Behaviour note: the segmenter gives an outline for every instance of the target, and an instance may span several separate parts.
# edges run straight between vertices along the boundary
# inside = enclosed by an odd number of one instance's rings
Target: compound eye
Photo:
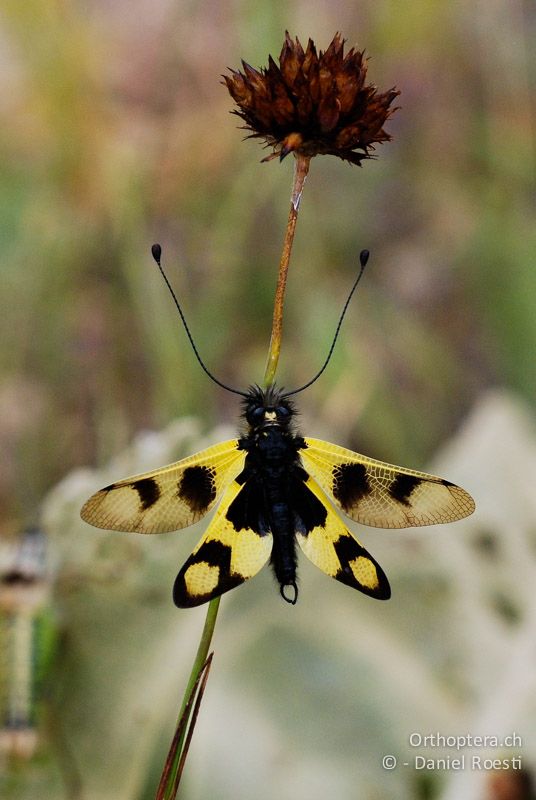
[[[290,415],[290,411],[287,407],[283,406],[280,406],[276,408],[276,410],[277,416],[283,418],[288,418]]]
[[[252,420],[256,422],[260,421],[264,418],[265,410],[264,408],[259,406],[255,408],[250,412],[250,416]]]

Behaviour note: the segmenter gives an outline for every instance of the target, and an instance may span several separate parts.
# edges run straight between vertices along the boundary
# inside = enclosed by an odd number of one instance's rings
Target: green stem
[[[310,157],[299,154],[296,156],[290,209],[279,267],[279,271],[275,297],[271,337],[263,384],[267,388],[273,384],[280,354],[282,333],[284,299],[290,259],[302,192],[309,168]]]
[[[209,602],[203,630],[190,676],[185,692],[178,718],[180,719],[188,702],[192,690],[196,682],[200,672],[206,662],[216,622],[221,597],[219,596]]]
[[[178,718],[177,725],[181,721],[192,692],[194,689],[200,673],[206,662],[216,622],[221,597],[217,597],[209,602],[203,630],[184,695]],[[165,800],[174,800],[173,788],[175,783],[188,726],[187,720],[179,740],[166,788]]]

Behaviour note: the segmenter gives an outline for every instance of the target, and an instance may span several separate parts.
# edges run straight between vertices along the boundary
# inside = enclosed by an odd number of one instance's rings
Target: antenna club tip
[[[365,267],[369,259],[370,254],[369,250],[365,249],[360,252],[359,260],[360,258],[360,263],[362,267]]]
[[[161,245],[157,243],[156,243],[152,245],[151,250],[152,256],[157,264],[160,265],[162,250]]]

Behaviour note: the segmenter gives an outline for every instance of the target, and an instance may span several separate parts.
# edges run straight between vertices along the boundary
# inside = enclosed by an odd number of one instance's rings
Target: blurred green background
[[[371,250],[371,259],[328,371],[300,400],[301,429],[388,461],[423,469],[448,442],[490,389],[506,390],[496,426],[507,417],[510,402],[529,420],[536,390],[536,269],[534,95],[536,12],[533,3],[516,0],[329,3],[142,0],[82,3],[56,0],[5,1],[0,16],[0,242],[2,254],[0,425],[0,520],[5,541],[41,519],[42,501],[58,482],[78,467],[102,468],[144,430],[161,430],[177,417],[195,417],[156,452],[175,458],[218,438],[213,426],[236,424],[237,400],[208,382],[194,359],[168,294],[149,256],[152,241],[162,242],[166,270],[183,304],[200,352],[220,379],[242,388],[262,380],[270,330],[275,280],[290,196],[292,158],[263,164],[259,143],[243,140],[219,75],[243,59],[258,67],[280,52],[285,29],[324,50],[336,30],[370,55],[369,78],[384,91],[396,84],[401,108],[386,125],[393,136],[361,170],[331,157],[314,158],[304,194],[290,271],[279,382],[291,389],[311,378],[325,357],[362,248]],[[332,789],[337,798],[447,798],[446,776],[381,772],[379,741],[395,748],[408,731],[393,724],[408,712],[377,684],[373,659],[347,675],[352,660],[331,628],[334,613],[349,638],[376,636],[377,625],[410,642],[415,663],[448,673],[448,694],[473,697],[472,677],[446,599],[454,593],[448,571],[435,578],[412,533],[410,550],[401,554],[401,592],[394,612],[369,608],[318,578],[319,594],[291,614],[279,605],[269,576],[258,579],[258,589],[228,601],[202,724],[183,797],[315,797]],[[49,671],[49,726],[42,722],[41,747],[30,761],[4,759],[6,797],[151,799],[174,715],[204,615],[168,609],[172,575],[195,539],[166,538],[165,545],[119,537],[108,584],[98,575],[109,539],[76,522],[78,506],[100,484],[95,476],[65,500],[54,493],[54,522],[62,532],[52,550],[57,577],[53,613],[60,643]],[[140,741],[136,713],[113,707],[118,747],[101,753],[95,745],[110,728],[95,710],[113,706],[102,658],[113,650],[117,672],[138,698],[167,671],[172,691]],[[463,442],[447,461],[470,492],[475,471],[508,457],[508,440],[473,458]],[[239,729],[229,754],[209,745],[213,721],[225,718]],[[156,655],[150,678],[131,675],[138,651]],[[125,596],[116,566],[144,562]],[[125,473],[108,468],[106,483],[157,460],[134,453]],[[163,668],[154,635],[161,625],[163,641],[180,645]],[[501,517],[500,510],[466,534],[484,540]],[[367,779],[360,783],[356,754],[369,747]],[[502,614],[497,647],[505,649],[511,632]],[[347,710],[340,729],[328,713],[339,704]],[[55,732],[64,724],[71,747],[67,756]],[[478,800],[477,789],[459,789],[451,796]],[[439,626],[454,625],[447,651]],[[286,740],[301,743],[312,762],[302,758]],[[310,754],[327,747],[321,769]],[[491,485],[481,481],[482,497],[493,497]],[[307,721],[289,710],[308,707]],[[398,650],[383,653],[391,665]],[[250,742],[271,740],[267,750]],[[91,536],[101,561],[86,542]],[[496,580],[487,570],[484,587]]]

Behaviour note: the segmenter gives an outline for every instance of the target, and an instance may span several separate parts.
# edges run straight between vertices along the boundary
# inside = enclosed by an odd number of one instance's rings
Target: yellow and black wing
[[[305,438],[306,447],[299,451],[304,468],[335,501],[338,506],[353,520],[370,526],[388,528],[399,528],[446,523],[461,519],[471,514],[475,508],[474,500],[465,490],[439,477],[374,460],[339,446],[321,440]]]
[[[243,469],[245,461],[245,451],[238,449],[238,439],[233,439],[220,443],[182,460],[154,471],[134,476],[112,484],[96,493],[86,502],[81,511],[82,519],[98,528],[150,534],[177,530],[193,524],[205,515],[216,503],[226,488]]]
[[[268,526],[264,521],[259,487],[247,481],[242,484],[235,480],[227,489],[205,534],[177,576],[173,590],[173,598],[176,605],[181,608],[193,607],[206,602],[237,586],[255,575],[269,559],[272,550],[273,538]]]
[[[381,567],[350,532],[339,515],[313,478],[309,476],[303,486],[303,499],[299,500],[297,511],[297,521],[296,538],[302,550],[312,563],[328,575],[345,584],[377,599],[386,600],[391,594],[389,583]]]

